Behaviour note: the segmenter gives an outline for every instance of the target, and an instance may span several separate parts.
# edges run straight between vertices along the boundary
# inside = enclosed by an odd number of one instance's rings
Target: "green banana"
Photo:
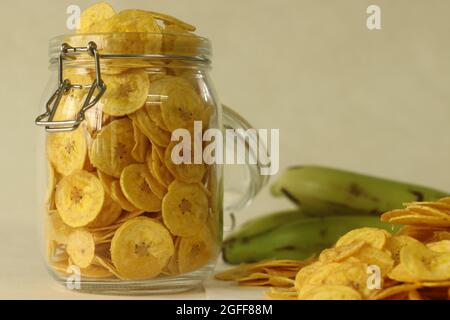
[[[372,227],[383,228],[391,232],[397,231],[398,227],[394,227],[390,224],[383,222],[377,217],[366,216],[362,217],[351,216],[307,217],[295,210],[257,218],[244,225],[223,242],[223,258],[227,263],[236,264],[246,262],[254,262],[266,259],[306,259],[316,254],[322,250],[334,244],[338,238],[347,232],[355,228],[366,227]]]
[[[271,191],[274,196],[284,195],[299,206],[305,215],[318,216],[326,216],[331,214],[340,215],[378,215],[387,211],[402,207],[402,203],[413,201],[431,201],[447,196],[445,192],[421,186],[340,170],[316,166],[304,166],[300,167],[293,167],[284,172],[272,186]]]

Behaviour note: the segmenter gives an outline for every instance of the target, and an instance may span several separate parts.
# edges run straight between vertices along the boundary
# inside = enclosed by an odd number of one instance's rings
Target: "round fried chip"
[[[161,201],[167,192],[167,188],[158,181],[151,173],[152,172],[148,172],[145,176],[146,181],[150,187],[150,188],[152,191]]]
[[[45,205],[48,211],[49,210],[53,210],[54,208],[54,196],[57,180],[54,168],[50,162],[47,162],[47,175],[48,173],[47,187],[45,199]]]
[[[144,135],[146,135],[153,144],[156,144],[164,147],[168,145],[170,142],[171,135],[170,132],[164,130],[157,126],[157,125],[151,118],[147,111],[147,107],[143,107],[134,113],[129,115],[129,116],[137,125]]]
[[[319,257],[319,261],[324,263],[333,262],[338,262],[343,260],[357,253],[360,249],[366,245],[365,241],[359,240],[355,240],[347,244],[327,249],[322,251]]]
[[[450,240],[440,240],[442,241],[432,242],[427,244],[426,246],[433,251],[437,252],[446,253],[450,253]]]
[[[208,214],[208,200],[202,189],[198,185],[192,184],[187,184],[179,181],[175,181],[168,187],[168,192],[165,196],[162,203],[162,216],[165,224],[171,232],[173,234],[178,236],[187,237],[193,236],[197,234],[207,220]]]
[[[175,25],[183,29],[184,30],[191,31],[195,31],[196,27],[178,19],[172,16],[162,13],[152,11],[148,11],[155,19],[163,21],[165,24],[170,25]]]
[[[450,253],[443,253],[432,251],[422,244],[410,244],[402,249],[400,253],[400,261],[412,276],[416,277],[418,280],[429,281],[437,281],[450,279]]]
[[[304,300],[362,300],[362,297],[360,293],[354,289],[350,287],[342,285],[321,285],[323,286],[318,286],[307,291],[305,295],[299,297],[299,299]]]
[[[71,233],[73,229],[64,223],[56,210],[53,210],[48,212],[46,216],[46,234],[48,239],[54,241],[59,244],[67,244],[68,238]]]
[[[133,123],[134,138],[135,144],[131,152],[132,157],[138,162],[143,163],[145,162],[146,158],[147,151],[150,146],[150,143],[148,139],[142,132],[133,120],[132,125]]]
[[[134,134],[131,120],[124,118],[113,121],[102,129],[94,140],[90,152],[91,161],[94,166],[105,173],[116,178],[119,178],[122,171],[125,167],[135,162],[131,154],[134,144]]]
[[[149,173],[146,165],[140,164],[134,164],[125,168],[122,172],[120,179],[120,185],[124,195],[130,203],[137,208],[149,212],[157,212],[161,210],[161,201],[152,191],[147,181]]]
[[[385,249],[392,253],[391,254],[391,255],[394,260],[395,264],[398,264],[400,261],[400,252],[402,248],[410,244],[419,243],[419,241],[409,236],[401,235],[395,235],[397,236],[390,237],[387,241],[385,245]]]
[[[150,84],[149,94],[153,103],[159,103],[165,125],[171,131],[182,128],[190,130],[194,128],[194,121],[203,121],[205,118],[205,107],[201,98],[196,92],[190,83],[186,80],[180,77],[171,76],[167,76]]]
[[[163,119],[162,117],[162,113],[160,105],[160,102],[158,101],[159,97],[154,97],[150,95],[148,101],[143,108],[145,108],[146,111],[150,119],[160,128],[165,131],[169,131],[169,130],[165,124]]]
[[[418,278],[410,273],[406,268],[404,264],[400,263],[399,263],[387,274],[388,278],[395,281],[400,282],[402,282],[413,283],[418,281]]]
[[[112,240],[111,247],[111,255],[112,261],[119,274],[125,278],[132,279],[143,279],[152,278],[158,276],[166,266],[174,253],[174,246],[172,238],[167,229],[160,223],[153,219],[145,217],[138,217],[124,223],[116,232]]]
[[[79,229],[71,233],[68,239],[66,250],[72,262],[81,268],[85,268],[89,266],[93,262],[95,255],[95,243],[93,235],[89,232],[85,230]]]
[[[103,79],[107,87],[107,90],[101,98],[97,105],[101,109],[107,114],[114,116],[123,116],[134,112],[139,109],[144,105],[147,98],[149,83],[148,76],[145,71],[139,69],[137,70],[129,71],[114,75],[103,75],[102,79]]]
[[[378,249],[382,249],[384,246],[388,237],[391,235],[386,231],[382,229],[363,227],[365,228],[360,228],[352,230],[347,233],[340,238],[336,243],[336,247],[348,244],[355,240],[360,240],[364,241],[371,246]]]
[[[49,160],[57,172],[67,176],[74,172],[83,168],[85,162],[87,151],[86,139],[82,128],[77,128],[79,129],[69,132],[65,132],[49,133],[47,137],[47,155]]]
[[[106,33],[121,32],[144,33],[159,33],[161,32],[160,28],[157,23],[152,14],[146,11],[142,10],[123,10],[112,17],[105,22],[101,28],[100,32]]]
[[[129,202],[123,193],[121,188],[120,185],[120,181],[114,181],[111,185],[111,197],[121,206],[123,210],[130,212],[136,211],[137,209],[134,205]]]
[[[148,168],[151,173],[161,185],[165,186],[166,188],[173,182],[174,178],[163,162],[161,160],[156,151],[150,150],[149,150],[147,154],[147,160],[146,160]]]
[[[117,202],[112,199],[110,195],[106,193],[105,196],[103,205],[102,209],[95,219],[95,220],[89,223],[89,227],[94,228],[99,228],[108,226],[114,223],[118,219],[122,212],[122,208]]]
[[[115,15],[115,12],[111,5],[105,2],[101,2],[93,5],[89,7],[82,12],[80,16],[79,26],[76,33],[96,33],[100,32],[104,22]]]
[[[56,207],[64,223],[72,227],[81,227],[93,222],[100,212],[103,206],[105,195],[102,185],[98,178],[94,175],[88,172],[81,170],[63,178],[57,185],[55,196]]]
[[[389,272],[391,271],[394,265],[394,261],[389,251],[380,250],[375,248],[368,245],[366,245],[356,252],[353,256],[358,259],[362,262],[370,266],[377,266],[380,270],[383,277]]]
[[[195,236],[189,237],[181,237],[178,249],[178,271],[181,273],[185,273],[190,272],[196,270],[205,265],[213,258],[213,252],[215,245],[213,238],[209,234],[206,229],[200,229]]]
[[[364,296],[369,295],[369,290],[367,287],[367,265],[361,262],[357,259],[348,258],[346,261],[340,262],[334,262],[323,265],[317,268],[313,273],[308,275],[303,281],[303,285],[300,287],[299,298],[308,294],[308,291],[322,285],[340,285],[349,286],[361,293]],[[296,288],[298,288],[298,283],[300,279],[296,279]]]
[[[190,163],[192,164],[185,163],[175,164],[173,160],[177,157],[183,158],[183,151],[181,147],[177,146],[180,143],[176,142],[171,142],[165,151],[164,158],[164,163],[172,175],[177,179],[184,182],[189,183],[196,183],[201,182],[206,172],[206,167],[204,163],[198,164]],[[194,157],[193,150],[191,150],[191,162],[193,162]]]
[[[98,177],[102,184],[104,189],[107,194],[111,195],[111,192],[112,184],[115,180],[116,181],[113,177],[108,175],[104,173],[99,170],[97,170],[97,173]]]

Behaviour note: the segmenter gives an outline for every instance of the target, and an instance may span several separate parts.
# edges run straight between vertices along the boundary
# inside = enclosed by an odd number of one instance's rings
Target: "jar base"
[[[155,279],[143,280],[135,280],[103,279],[89,279],[83,278],[79,280],[74,276],[62,276],[53,270],[49,269],[50,273],[54,279],[69,290],[73,290],[79,292],[94,294],[115,295],[127,295],[134,296],[143,295],[174,294],[189,291],[200,287],[205,279],[207,279],[214,269],[215,264],[211,263],[198,270],[190,273],[179,275],[163,277]]]

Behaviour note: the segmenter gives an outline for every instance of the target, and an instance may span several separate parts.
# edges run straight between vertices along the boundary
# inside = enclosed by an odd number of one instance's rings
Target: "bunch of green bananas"
[[[431,201],[447,196],[447,193],[425,187],[379,178],[341,170],[315,166],[304,166],[289,169],[281,175],[271,188],[273,196],[285,196],[299,206],[297,210],[275,213],[249,221],[226,239],[223,245],[223,256],[225,261],[233,264],[258,261],[266,259],[305,259],[334,244],[337,239],[351,229],[363,227],[374,227],[387,229],[392,232],[397,230],[390,225],[380,221],[379,215],[384,212],[401,207],[403,202],[418,201]]]

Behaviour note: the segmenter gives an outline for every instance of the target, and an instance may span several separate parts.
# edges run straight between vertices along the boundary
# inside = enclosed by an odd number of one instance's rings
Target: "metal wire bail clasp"
[[[35,121],[36,126],[45,126],[47,132],[63,132],[72,131],[78,128],[81,123],[85,118],[85,113],[97,103],[106,90],[106,86],[101,77],[100,62],[100,56],[97,50],[97,45],[93,42],[89,42],[86,47],[73,47],[65,43],[61,47],[59,58],[59,73],[58,77],[59,83],[57,89],[46,104],[46,112],[38,116]],[[95,66],[95,81],[90,85],[76,84],[72,84],[69,79],[64,79],[64,60],[69,59],[74,59],[76,55],[82,54],[86,53],[94,58]],[[53,119],[58,108],[61,102],[62,97],[72,89],[83,89],[89,87],[89,91],[75,119],[71,119],[59,121],[54,121]]]

